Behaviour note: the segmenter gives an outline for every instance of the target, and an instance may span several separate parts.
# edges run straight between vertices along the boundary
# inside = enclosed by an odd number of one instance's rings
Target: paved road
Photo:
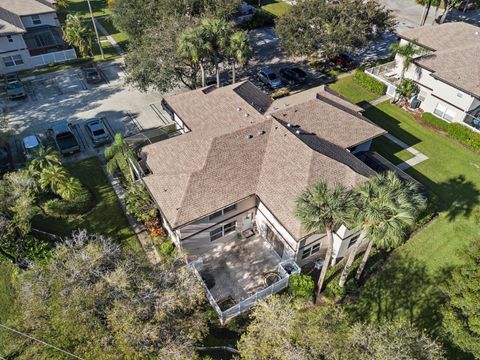
[[[419,5],[413,0],[378,0],[387,8],[393,11],[398,20],[397,31],[402,31],[419,26],[423,11],[423,6]],[[447,21],[464,21],[479,25],[480,25],[480,10],[463,13],[453,9],[449,14]],[[425,24],[432,24],[434,21],[435,9],[433,6],[430,10],[429,15]],[[440,8],[437,17],[441,16],[444,11]]]

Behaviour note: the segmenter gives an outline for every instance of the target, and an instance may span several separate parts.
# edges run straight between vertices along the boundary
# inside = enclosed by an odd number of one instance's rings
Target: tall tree
[[[174,359],[185,360],[195,358],[194,344],[202,338],[207,330],[205,313],[201,311],[205,298],[201,284],[186,267],[174,268],[161,263],[152,266],[142,253],[122,250],[119,244],[101,236],[90,236],[84,231],[76,233],[53,251],[51,258],[43,264],[37,264],[20,277],[18,303],[20,307],[17,318],[11,320],[11,326],[86,359]],[[57,359],[61,354],[50,348],[29,339],[12,335],[12,341],[7,343],[18,359]]]
[[[12,261],[16,263],[24,257],[26,253],[25,240],[26,235],[30,232],[31,225],[30,224],[31,219],[34,215],[35,189],[35,183],[29,172],[24,170],[8,173],[0,180],[0,254]]]
[[[205,43],[205,48],[209,57],[211,58],[215,69],[217,86],[220,87],[220,69],[219,65],[223,56],[227,51],[229,41],[232,31],[232,25],[226,21],[221,19],[205,19],[201,21],[200,30]]]
[[[276,21],[276,30],[279,35],[282,47],[291,54],[305,56],[324,56],[328,58],[332,58],[343,52],[348,52],[366,45],[369,39],[375,35],[394,28],[396,22],[391,12],[373,0],[348,0],[342,1],[314,0],[304,0],[289,8],[288,12]]]
[[[250,40],[246,32],[238,31],[233,33],[230,37],[227,48],[227,55],[230,60],[232,64],[232,82],[235,83],[236,81],[236,65],[245,65],[251,57],[253,52],[251,45]]]
[[[252,312],[252,320],[237,345],[242,360],[284,360],[288,359],[305,360],[314,360],[318,359],[333,360],[341,359],[350,360],[364,359],[369,360],[396,360],[400,359],[409,360],[435,360],[444,359],[441,346],[421,332],[411,326],[401,322],[389,322],[379,325],[370,325],[359,323],[353,323],[346,313],[339,306],[329,305],[318,307],[311,307],[299,301],[295,301],[285,296],[274,296],[256,305]]]
[[[377,175],[358,187],[355,192],[356,208],[354,219],[361,228],[361,233],[360,237],[351,249],[344,268],[340,277],[339,285],[344,286],[359,247],[363,244],[364,238],[368,238],[367,252],[370,252],[373,242],[382,243],[383,247],[395,247],[402,241],[405,227],[412,222],[415,215],[418,211],[418,208],[423,205],[423,200],[416,190],[410,186],[404,185],[401,181],[393,172],[388,172],[390,173]],[[385,238],[377,238],[384,232]]]
[[[472,353],[476,359],[480,358],[480,249],[480,240],[476,239],[461,253],[463,264],[454,268],[451,273],[451,277],[447,283],[441,286],[447,300],[442,312],[443,316],[443,327],[445,331],[455,344],[463,350]]]
[[[420,209],[424,206],[425,202],[423,198],[418,192],[418,188],[416,184],[412,182],[404,182],[400,179],[392,172],[386,172],[388,173],[378,174],[365,183],[361,184],[357,190],[358,207],[359,211],[358,215],[362,220],[366,238],[368,239],[368,244],[361,262],[355,278],[359,279],[368,260],[369,255],[373,245],[383,249],[391,249],[397,247],[403,242],[408,231],[413,224]]]
[[[401,46],[400,42],[396,43],[390,45],[390,50],[397,54],[401,57],[402,64],[402,68],[400,78],[403,79],[405,75],[405,72],[409,69],[412,64],[416,56],[422,55],[425,51],[420,48],[419,46],[415,45],[417,39],[414,39],[408,43]]]
[[[316,184],[304,192],[297,198],[295,214],[297,218],[301,221],[304,228],[307,232],[315,232],[319,234],[326,233],[327,241],[327,249],[324,261],[317,285],[318,286],[316,300],[318,303],[327,271],[331,261],[333,249],[333,231],[336,226],[349,223],[351,219],[350,216],[353,205],[352,196],[343,186],[337,185],[331,190],[326,183],[321,182]]]
[[[42,170],[39,176],[39,184],[42,190],[48,190],[56,194],[57,194],[59,190],[69,179],[69,175],[67,171],[62,167],[57,165],[53,165],[53,166],[46,168]]]
[[[238,8],[240,0],[194,0],[182,1],[160,0],[115,0],[111,7],[114,25],[119,29],[129,35],[130,42],[125,61],[128,68],[127,81],[138,88],[145,91],[152,87],[161,92],[166,92],[182,84],[191,89],[196,88],[199,68],[199,64],[186,61],[178,52],[178,39],[185,30],[199,24],[201,19],[207,17],[225,20],[232,19]]]
[[[180,35],[178,42],[178,52],[182,58],[183,58],[187,61],[198,65],[200,69],[201,73],[201,79],[202,87],[205,87],[205,72],[204,63],[207,56],[207,46],[203,37],[202,30],[198,27],[188,29]]]
[[[94,34],[92,30],[86,25],[81,20],[78,15],[68,14],[66,18],[65,25],[62,29],[64,38],[67,43],[74,46],[79,50],[80,54],[84,57],[91,55],[93,55],[92,50],[92,46],[94,39]]]

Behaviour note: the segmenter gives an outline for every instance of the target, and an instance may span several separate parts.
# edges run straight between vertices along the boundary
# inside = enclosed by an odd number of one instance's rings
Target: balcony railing
[[[387,63],[371,68],[365,70],[365,72],[382,82],[388,85],[392,85],[397,86],[400,78],[400,76],[397,69],[397,65],[395,61]]]
[[[75,50],[73,48],[65,50],[49,53],[44,54],[31,57],[31,62],[34,67],[39,67],[54,63],[58,63],[76,59],[77,57]]]

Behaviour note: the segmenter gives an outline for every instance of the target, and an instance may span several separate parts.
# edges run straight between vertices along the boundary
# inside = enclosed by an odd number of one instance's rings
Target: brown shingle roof
[[[480,52],[480,28],[476,26],[462,22],[456,22],[439,25],[430,25],[408,30],[399,34],[400,37],[410,41],[414,40],[420,45],[429,48],[435,52],[420,57],[415,60],[416,64],[433,72],[432,76],[450,84],[457,88],[465,91],[476,96],[480,96],[480,64],[478,60],[478,55]]]
[[[300,223],[294,216],[295,198],[305,189],[317,181],[324,181],[331,185],[339,183],[351,188],[365,180],[373,171],[345,149],[384,133],[383,130],[368,122],[358,114],[359,108],[320,87],[282,99],[284,108],[280,113],[288,112],[287,118],[293,118],[305,128],[315,129],[316,135],[297,134],[285,126],[285,121],[275,119],[278,115],[273,106],[273,102],[250,83],[245,82],[218,89],[210,87],[166,98],[166,102],[181,118],[192,131],[180,136],[144,147],[143,151],[152,174],[144,178],[145,182],[170,225],[176,228],[198,219],[249,196],[257,195],[297,240],[306,235]]]
[[[26,31],[22,22],[19,16],[1,7],[0,8],[0,35],[4,35],[17,34],[25,33]]]
[[[452,22],[439,25],[427,25],[407,30],[398,34],[400,37],[410,41],[415,40],[418,44],[433,50],[450,49],[467,45],[474,45],[480,42],[479,27],[463,22]]]

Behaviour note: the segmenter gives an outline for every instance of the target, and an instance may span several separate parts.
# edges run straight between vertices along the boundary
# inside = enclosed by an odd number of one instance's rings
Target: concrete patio
[[[222,308],[227,308],[245,299],[266,287],[265,282],[265,274],[272,272],[277,272],[278,266],[281,260],[269,243],[258,234],[249,238],[233,239],[225,243],[220,244],[211,251],[203,256],[195,265],[205,282],[216,303]]]

